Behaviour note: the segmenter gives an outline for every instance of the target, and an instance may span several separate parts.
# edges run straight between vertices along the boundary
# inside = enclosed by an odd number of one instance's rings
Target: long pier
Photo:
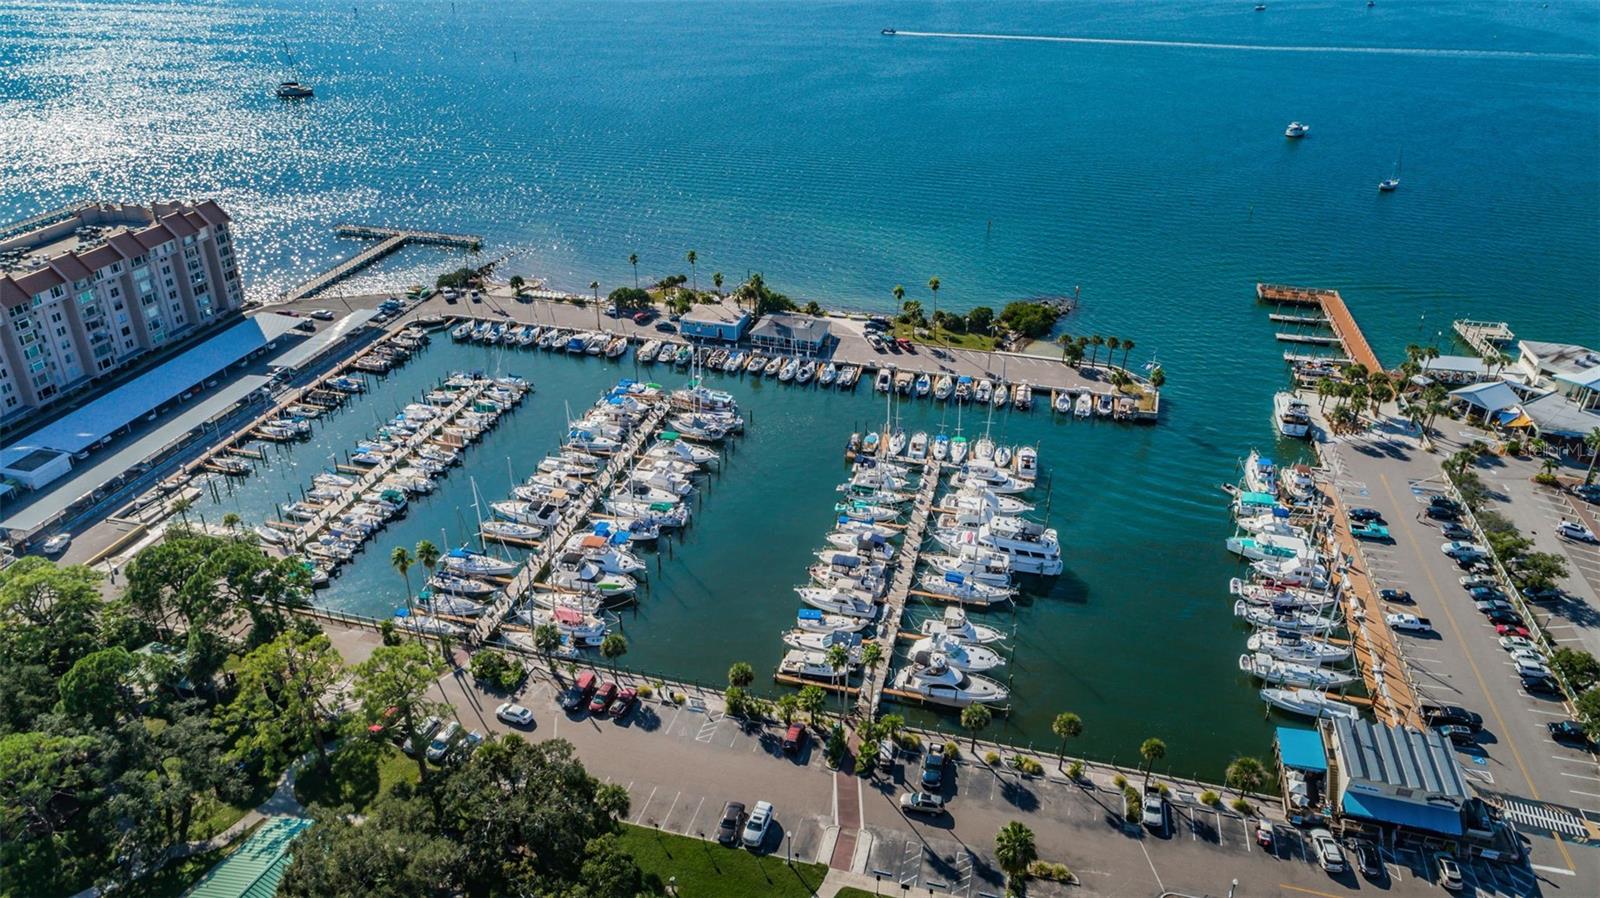
[[[605,468],[583,487],[566,511],[561,520],[507,586],[496,603],[478,619],[469,637],[472,644],[480,644],[502,625],[506,616],[517,603],[534,588],[538,578],[589,514],[593,507],[621,474],[629,468],[646,442],[652,438],[671,407],[670,401],[663,396],[654,406],[631,435],[626,443],[613,454]]]
[[[376,244],[318,274],[282,294],[282,301],[291,302],[307,298],[410,244],[456,247],[466,249],[473,249],[481,245],[482,237],[473,235],[343,224],[336,227],[335,232],[340,237],[377,240]]]
[[[886,687],[894,645],[914,578],[928,522],[934,511],[933,502],[940,479],[941,462],[930,458],[923,467],[909,522],[904,531],[904,537],[886,599],[883,616],[875,640],[883,649],[883,662],[871,671],[860,695],[865,715],[870,719],[876,712]]]
[[[1346,356],[1354,362],[1365,366],[1369,372],[1385,370],[1363,334],[1338,291],[1330,289],[1298,287],[1278,284],[1258,283],[1256,287],[1257,300],[1264,303],[1318,306]],[[1295,342],[1311,342],[1306,339]]]

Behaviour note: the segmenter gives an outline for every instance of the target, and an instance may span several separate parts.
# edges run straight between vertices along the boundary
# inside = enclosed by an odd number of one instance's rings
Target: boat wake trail
[[[898,30],[893,36],[905,37],[1001,41],[1012,41],[1191,49],[1246,51],[1277,53],[1312,53],[1450,57],[1480,59],[1554,59],[1593,60],[1598,58],[1591,54],[1579,53],[1470,49],[1346,46],[1282,45],[1146,39],[987,33],[925,32]]]

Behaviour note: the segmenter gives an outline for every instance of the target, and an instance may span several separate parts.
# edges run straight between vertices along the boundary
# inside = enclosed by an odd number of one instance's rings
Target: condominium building
[[[63,396],[115,375],[144,354],[156,352],[235,317],[244,301],[227,213],[210,200],[199,203],[155,203],[148,206],[94,203],[60,209],[0,229],[0,421],[14,419],[46,407]]]

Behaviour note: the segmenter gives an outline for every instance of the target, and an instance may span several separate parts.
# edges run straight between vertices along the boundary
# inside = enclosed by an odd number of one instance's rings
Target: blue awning
[[[1342,799],[1343,812],[1348,815],[1378,822],[1447,835],[1458,836],[1464,833],[1459,809],[1421,805],[1373,795],[1364,795],[1346,791]]]
[[[1286,767],[1308,772],[1323,773],[1327,771],[1325,748],[1320,734],[1314,730],[1286,726],[1277,728],[1276,735],[1281,760]]]

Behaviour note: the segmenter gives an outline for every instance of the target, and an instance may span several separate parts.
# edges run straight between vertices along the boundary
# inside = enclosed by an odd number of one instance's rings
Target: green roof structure
[[[189,898],[272,898],[291,859],[290,846],[298,835],[313,824],[311,819],[289,816],[269,817],[235,852],[212,868],[188,894]]]

